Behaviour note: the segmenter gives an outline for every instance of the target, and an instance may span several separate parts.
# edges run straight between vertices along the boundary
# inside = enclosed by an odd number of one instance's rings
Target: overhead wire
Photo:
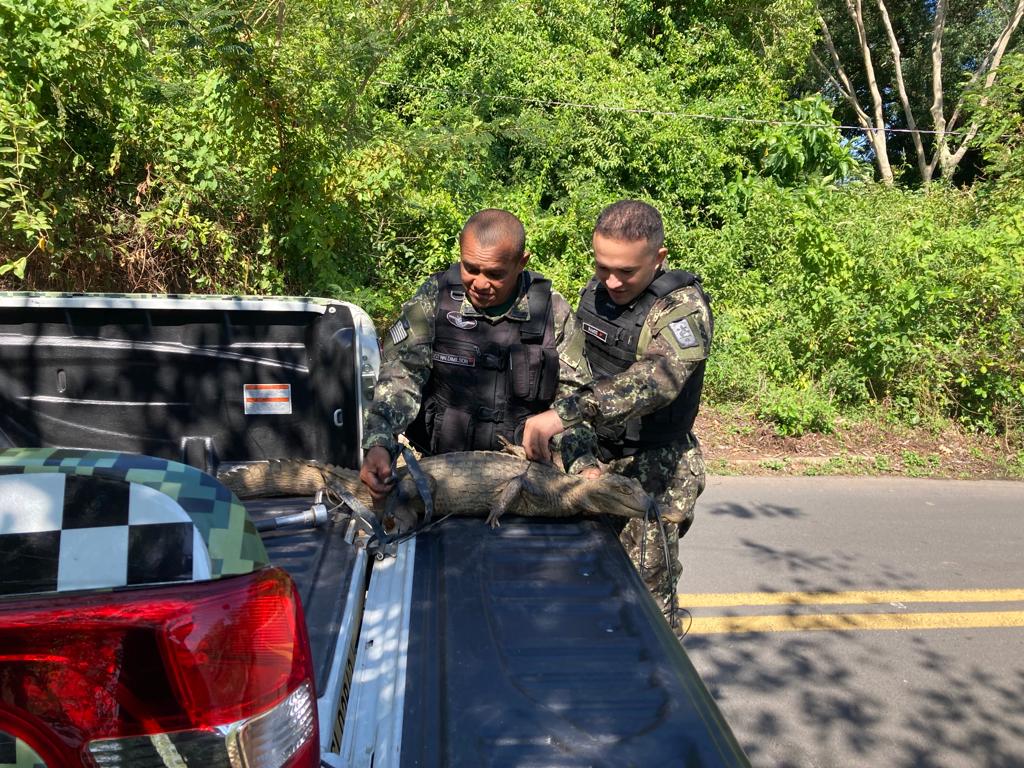
[[[378,81],[380,85],[397,88],[459,96],[481,100],[485,99],[515,102],[527,105],[654,116],[758,125],[837,129],[867,133],[887,132],[954,137],[967,136],[967,131],[943,131],[889,127],[881,127],[828,123],[823,123],[795,120],[750,117],[737,115],[719,115],[708,113],[634,107],[619,105],[605,105],[554,99],[543,99],[413,84]],[[993,138],[1010,138],[1005,134]]]

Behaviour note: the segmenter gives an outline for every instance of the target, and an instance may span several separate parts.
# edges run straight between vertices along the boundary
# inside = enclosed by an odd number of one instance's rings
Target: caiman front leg
[[[525,515],[534,515],[538,514],[532,509],[537,505],[528,503],[530,499],[536,499],[542,496],[541,491],[529,477],[527,471],[508,482],[491,509],[486,521],[491,528],[495,528],[500,525],[499,518],[517,506],[516,512]]]

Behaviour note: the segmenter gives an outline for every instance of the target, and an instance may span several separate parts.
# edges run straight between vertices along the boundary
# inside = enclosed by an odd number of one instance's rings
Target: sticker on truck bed
[[[288,415],[292,414],[292,407],[291,388],[290,384],[243,384],[244,411],[245,415],[265,415],[269,414]]]

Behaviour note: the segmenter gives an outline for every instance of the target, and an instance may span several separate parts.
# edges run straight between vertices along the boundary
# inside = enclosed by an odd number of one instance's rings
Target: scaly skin
[[[359,480],[358,472],[316,462],[295,460],[272,460],[268,462],[257,462],[238,466],[218,473],[217,479],[242,499],[284,496],[311,496],[332,482],[338,482],[368,506],[372,504],[370,494]]]
[[[607,514],[628,517],[644,517],[652,501],[636,480],[607,473],[594,480],[568,475],[556,468],[503,452],[473,451],[450,453],[421,459],[419,463],[432,488],[435,516],[486,516],[492,527],[504,513],[532,517],[560,517]],[[369,494],[354,471],[308,462],[282,460],[238,467],[220,474],[218,478],[241,498],[264,496],[305,496],[333,483],[341,484],[367,505],[371,505]],[[395,517],[400,531],[412,526],[423,511],[423,502],[407,469],[398,469],[399,480],[385,504],[385,517]]]

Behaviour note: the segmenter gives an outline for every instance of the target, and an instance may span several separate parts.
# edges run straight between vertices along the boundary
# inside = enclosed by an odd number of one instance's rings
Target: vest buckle
[[[504,419],[504,409],[496,408],[478,407],[476,413],[476,420],[487,422],[501,423]]]

